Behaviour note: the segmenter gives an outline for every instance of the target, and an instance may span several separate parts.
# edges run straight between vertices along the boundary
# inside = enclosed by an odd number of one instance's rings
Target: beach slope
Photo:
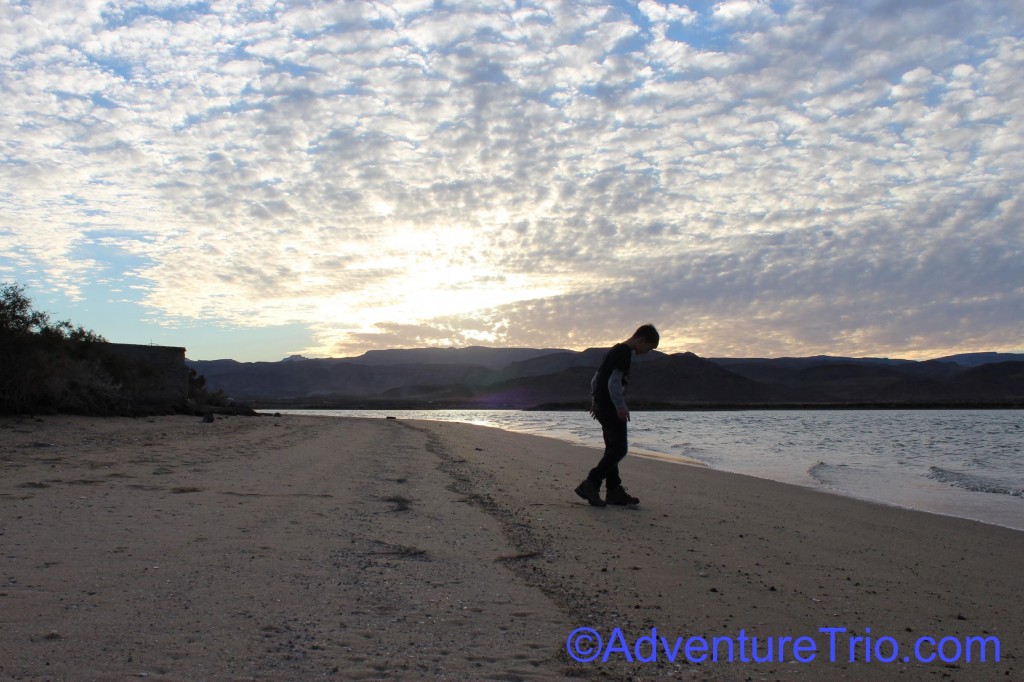
[[[190,416],[138,419],[55,417],[0,420],[0,678],[34,680],[578,679],[931,680],[1013,679],[1020,674],[1024,624],[1018,597],[1024,533],[979,523],[882,506],[759,479],[631,456],[622,465],[623,478],[642,502],[638,508],[591,508],[571,492],[600,453],[558,441],[451,422],[289,417],[221,418],[210,425]],[[582,664],[568,655],[565,638],[578,627],[591,627],[604,640],[598,660]],[[920,638],[946,639],[941,657],[926,643],[913,649]],[[718,663],[698,645],[717,639]],[[978,661],[982,646],[970,637],[988,638],[987,661]]]

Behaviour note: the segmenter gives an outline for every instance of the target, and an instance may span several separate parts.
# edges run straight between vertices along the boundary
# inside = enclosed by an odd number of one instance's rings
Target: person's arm
[[[629,411],[625,401],[623,382],[623,371],[616,369],[611,372],[608,382],[608,386],[609,394],[619,417],[623,421],[629,421]]]

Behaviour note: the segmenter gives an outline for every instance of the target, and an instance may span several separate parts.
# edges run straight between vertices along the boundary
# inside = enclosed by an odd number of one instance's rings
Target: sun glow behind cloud
[[[1015,349],[1023,335],[1022,131],[1024,51],[1020,5],[1014,2],[844,3],[823,0],[688,2],[465,2],[446,8],[427,2],[272,3],[268,2],[7,4],[0,11],[0,273],[93,305],[129,297],[153,321],[173,329],[205,324],[241,329],[300,324],[313,332],[306,354],[356,353],[371,347],[470,343],[583,347],[616,340],[639,322],[654,321],[666,330],[667,348],[710,354],[896,353],[910,357],[960,350]],[[200,353],[274,359],[280,352],[232,348]]]

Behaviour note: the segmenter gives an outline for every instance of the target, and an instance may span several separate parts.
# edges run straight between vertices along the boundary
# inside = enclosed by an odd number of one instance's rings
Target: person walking
[[[622,485],[618,467],[628,450],[627,426],[630,416],[625,397],[633,355],[643,355],[658,347],[661,336],[652,324],[640,326],[629,339],[612,347],[605,355],[601,364],[591,381],[592,403],[590,413],[601,425],[605,448],[602,459],[589,473],[587,477],[575,490],[576,494],[594,506],[639,504],[639,499],[628,494]],[[606,497],[602,500],[600,493],[602,483],[606,483]]]

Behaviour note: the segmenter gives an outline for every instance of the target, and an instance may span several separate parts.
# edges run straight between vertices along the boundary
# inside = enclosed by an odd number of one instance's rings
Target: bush
[[[102,349],[106,340],[99,335],[67,321],[51,322],[48,313],[34,310],[23,286],[5,282],[0,288],[0,358],[0,413],[47,413],[64,412],[98,414],[122,413],[128,406],[121,393],[121,386],[111,372]]]
[[[222,390],[212,391],[206,388],[206,380],[204,376],[197,373],[194,368],[189,368],[188,375],[188,396],[189,404],[196,413],[205,413],[215,408],[228,407],[229,400]]]
[[[69,341],[75,343],[97,343],[106,341],[103,337],[78,325],[74,325],[69,321],[50,322],[50,314],[32,309],[31,301],[25,293],[25,287],[12,283],[5,283],[0,286],[0,340],[36,336],[41,339]]]

